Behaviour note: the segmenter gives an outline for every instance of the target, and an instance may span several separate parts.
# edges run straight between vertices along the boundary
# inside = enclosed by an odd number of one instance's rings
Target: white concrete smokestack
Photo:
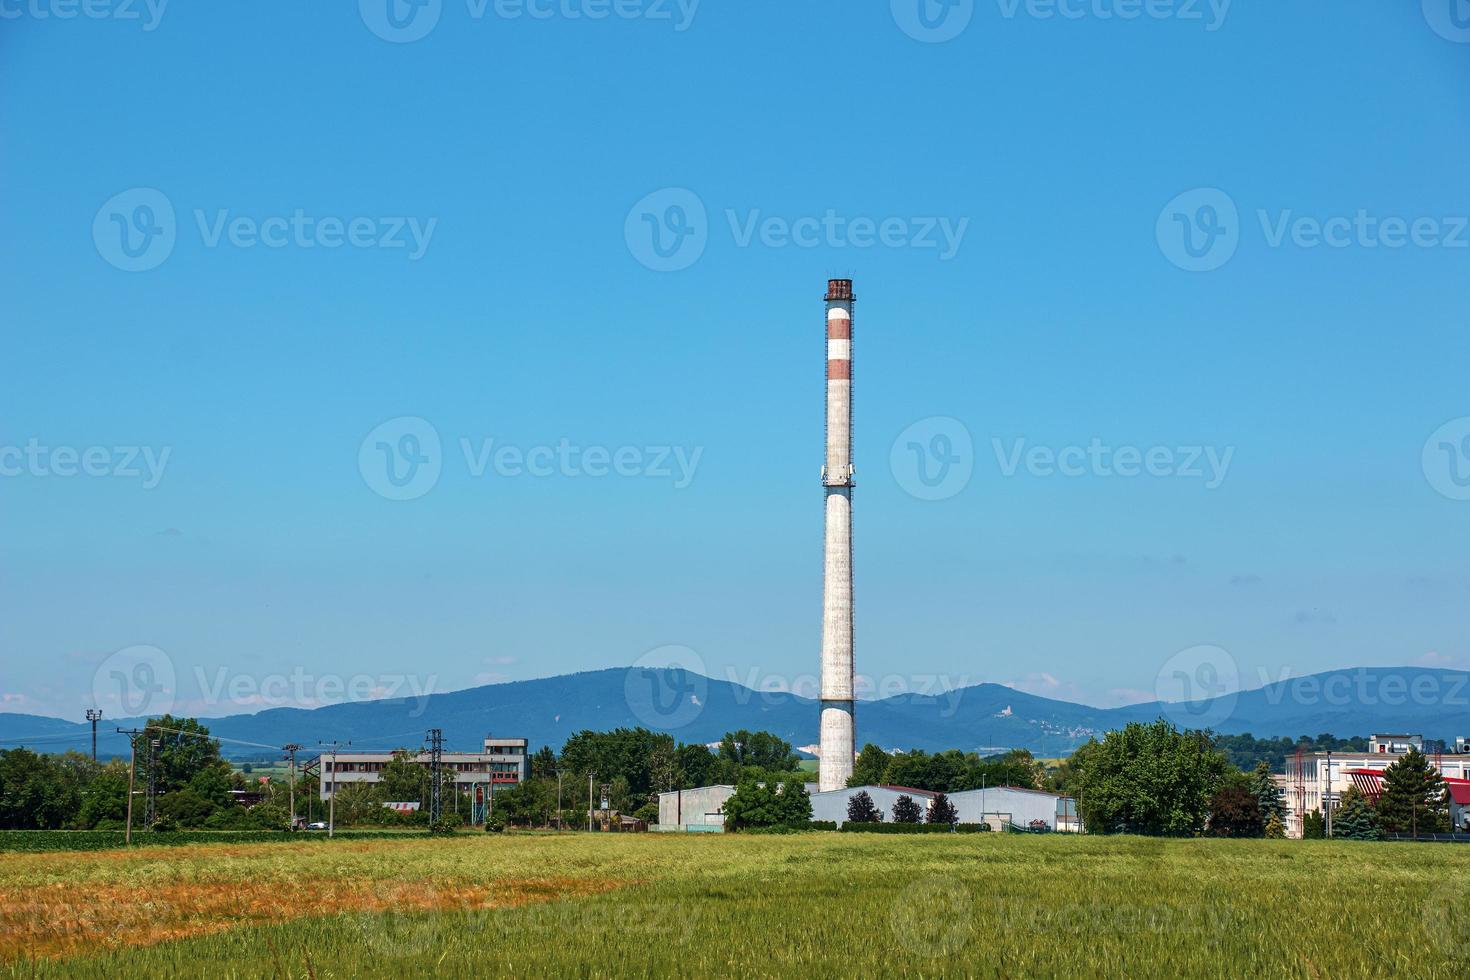
[[[825,499],[825,526],[819,790],[826,791],[845,787],[852,773],[854,762],[852,516],[851,507],[853,482],[852,447],[851,351],[853,294],[851,280],[830,280],[827,295],[827,358],[826,461],[822,475]]]

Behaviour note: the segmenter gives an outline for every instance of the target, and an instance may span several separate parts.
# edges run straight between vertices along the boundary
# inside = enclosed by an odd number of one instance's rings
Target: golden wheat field
[[[1334,842],[1183,840],[1015,835],[892,836],[811,833],[786,836],[696,835],[463,835],[452,838],[192,846],[81,853],[0,854],[0,963],[13,976],[329,977],[442,975],[545,976],[1111,976],[1466,977],[1470,972],[1470,847]]]

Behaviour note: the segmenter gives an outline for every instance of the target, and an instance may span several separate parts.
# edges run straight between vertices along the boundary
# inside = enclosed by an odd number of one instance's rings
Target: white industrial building
[[[453,780],[456,790],[462,793],[471,792],[476,786],[487,787],[493,792],[501,792],[529,779],[528,741],[524,738],[497,738],[486,736],[482,753],[442,752],[441,762],[447,777]],[[321,798],[326,801],[340,786],[356,783],[376,784],[380,781],[383,767],[393,759],[393,752],[348,752],[325,753],[317,760]],[[416,755],[414,761],[424,767],[430,766],[431,754],[425,751]]]
[[[1286,757],[1285,774],[1274,778],[1282,791],[1287,810],[1286,831],[1289,837],[1299,838],[1303,835],[1304,815],[1322,809],[1324,797],[1333,808],[1350,786],[1355,786],[1370,799],[1376,799],[1381,787],[1382,773],[1412,747],[1423,752],[1423,736],[1415,734],[1376,734],[1370,737],[1368,752],[1324,752],[1302,753]],[[1456,752],[1426,753],[1430,766],[1439,770],[1451,795],[1451,821],[1456,830],[1470,828],[1470,750],[1470,744],[1462,738],[1456,740]]]
[[[735,792],[734,785],[714,785],[692,789],[659,793],[659,824],[652,829],[663,831],[722,831],[724,823],[723,805]]]
[[[997,831],[1015,828],[1075,832],[1081,829],[1073,799],[1050,793],[1013,787],[995,787],[947,794],[961,823],[989,823]],[[659,830],[718,831],[724,828],[724,805],[735,792],[735,786],[717,785],[659,794]],[[893,807],[901,795],[912,798],[926,816],[937,792],[901,786],[871,785],[819,792],[815,784],[806,784],[812,801],[812,820],[842,824],[848,820],[848,804],[857,793],[866,792],[886,822],[893,822]]]
[[[1017,787],[1003,786],[964,791],[947,795],[955,807],[959,823],[989,823],[993,830],[1002,831],[1010,827],[1026,830],[1043,830],[1065,832],[1081,832],[1075,799],[1047,792]]]
[[[899,797],[905,795],[912,797],[925,815],[936,793],[905,787],[881,785],[867,785],[811,794],[814,821],[832,821],[840,825],[847,821],[849,801],[859,792],[867,792],[877,809],[883,812],[883,822],[894,822],[893,807]]]

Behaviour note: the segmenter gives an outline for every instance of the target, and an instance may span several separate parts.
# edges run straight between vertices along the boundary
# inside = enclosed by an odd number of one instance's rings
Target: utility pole
[[[304,747],[296,743],[289,743],[282,748],[288,755],[290,764],[288,785],[290,821],[289,825],[291,832],[296,830],[297,821],[294,800],[294,792],[296,780],[296,753]]]
[[[562,787],[563,769],[555,770],[557,777],[557,826],[559,831],[564,831],[562,809]]]
[[[435,728],[428,731],[431,774],[429,827],[431,833],[438,830],[442,815],[441,782],[441,771],[443,748],[443,729]]]
[[[151,828],[157,819],[156,810],[157,784],[157,761],[158,751],[161,746],[161,732],[159,737],[148,737],[148,782],[144,826]]]
[[[91,756],[94,763],[97,761],[97,723],[103,717],[103,712],[99,709],[86,709],[86,718],[91,724]]]
[[[330,782],[328,834],[330,840],[334,835],[335,802],[337,765],[337,753],[340,746],[350,745],[352,741],[339,742],[335,740],[331,742],[319,741],[319,745],[330,745],[332,750],[330,766],[333,778]],[[319,779],[326,773],[319,774]]]
[[[1332,782],[1332,753],[1329,749],[1326,753],[1326,790],[1323,797],[1324,829],[1324,836],[1330,839],[1333,835],[1331,804]]]
[[[592,826],[593,814],[592,810],[593,806],[593,778],[596,772],[589,772],[588,777],[588,791],[589,795],[588,810],[588,831],[592,832]]]
[[[130,736],[130,758],[125,839],[125,846],[131,846],[131,838],[136,762],[137,737],[146,733],[138,729],[124,730],[119,728],[116,732]]]

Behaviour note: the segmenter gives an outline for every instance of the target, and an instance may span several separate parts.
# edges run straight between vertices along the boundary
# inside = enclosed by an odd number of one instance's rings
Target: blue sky
[[[97,3],[73,19],[65,0],[24,0],[0,19],[0,251],[4,272],[0,462],[0,709],[79,717],[113,652],[143,645],[164,651],[177,708],[214,715],[282,701],[270,680],[304,675],[308,702],[337,698],[325,678],[446,688],[625,664],[671,644],[694,651],[712,675],[801,687],[817,668],[821,564],[822,290],[829,275],[855,278],[857,669],[891,688],[987,680],[1106,706],[1163,694],[1177,657],[1259,680],[1365,663],[1470,666],[1466,619],[1470,405],[1464,288],[1470,216],[1470,5],[1155,2],[982,0],[973,4],[804,2],[438,3],[425,7],[286,3]],[[432,458],[432,487],[385,483],[381,453]],[[1153,455],[1152,474],[1117,475],[1118,449]],[[564,443],[578,460],[530,474]]]

